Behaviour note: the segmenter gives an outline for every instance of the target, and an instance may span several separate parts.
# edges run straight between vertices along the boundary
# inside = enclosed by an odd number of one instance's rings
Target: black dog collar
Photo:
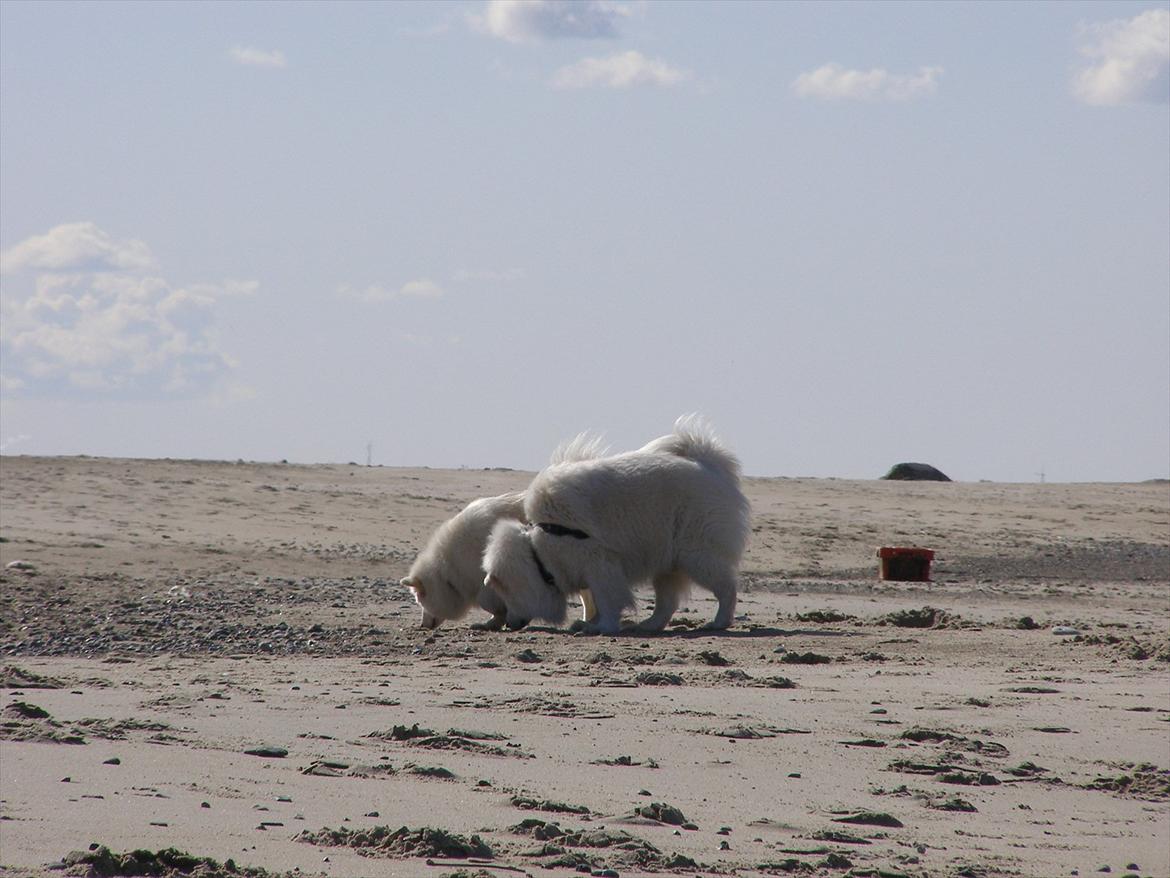
[[[555,579],[551,573],[543,563],[534,546],[532,546],[531,551],[533,560],[542,579],[547,586],[555,591],[559,592]]]
[[[536,526],[545,532],[552,536],[570,536],[579,539],[588,539],[589,535],[582,530],[576,529],[553,523],[537,523]]]

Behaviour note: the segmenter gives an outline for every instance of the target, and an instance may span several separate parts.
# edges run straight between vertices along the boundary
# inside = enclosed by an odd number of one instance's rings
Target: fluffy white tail
[[[693,460],[711,469],[722,472],[738,483],[741,473],[741,467],[738,458],[720,442],[709,422],[699,414],[693,413],[681,416],[676,420],[673,433],[655,440],[645,446],[644,450],[673,454]]]

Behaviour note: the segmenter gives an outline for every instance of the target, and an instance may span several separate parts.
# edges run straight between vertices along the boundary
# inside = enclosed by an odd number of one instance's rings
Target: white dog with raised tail
[[[750,530],[750,507],[741,490],[739,461],[720,443],[709,426],[697,416],[685,416],[676,421],[674,432],[651,442],[637,451],[601,457],[583,455],[553,463],[538,474],[525,492],[524,517],[531,525],[503,520],[494,526],[483,557],[484,584],[504,601],[510,626],[539,618],[558,624],[565,620],[568,595],[589,590],[596,610],[583,629],[610,634],[619,632],[622,610],[635,604],[631,586],[642,581],[653,582],[656,602],[653,614],[637,626],[640,631],[660,631],[668,624],[692,582],[712,592],[718,600],[718,612],[706,628],[721,629],[731,626],[737,601],[737,573]]]
[[[477,600],[480,607],[493,615],[490,621],[471,626],[478,629],[497,630],[505,624],[506,610],[503,600],[483,585],[482,558],[489,535],[496,524],[505,520],[518,524],[523,518],[524,493],[515,492],[475,500],[437,529],[411,566],[409,574],[399,582],[411,590],[422,609],[422,628],[435,629],[444,621],[462,618]]]

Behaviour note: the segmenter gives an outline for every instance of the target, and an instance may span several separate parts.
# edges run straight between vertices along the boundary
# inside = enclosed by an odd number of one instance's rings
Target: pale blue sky
[[[900,460],[927,460],[960,480],[1138,480],[1170,474],[1170,3],[1051,3],[86,3],[0,2],[0,450],[13,453],[365,462],[393,465],[540,467],[556,443],[586,428],[604,432],[615,450],[642,445],[686,411],[704,412],[754,475],[875,477]]]

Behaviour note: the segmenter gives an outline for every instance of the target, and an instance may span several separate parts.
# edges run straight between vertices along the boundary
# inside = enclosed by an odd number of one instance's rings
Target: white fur
[[[505,601],[509,623],[538,618],[559,624],[565,619],[567,595],[590,590],[597,615],[583,627],[608,633],[618,632],[622,610],[634,605],[632,584],[651,580],[657,599],[653,615],[639,625],[640,630],[663,630],[693,582],[715,593],[720,606],[708,628],[729,628],[736,605],[737,573],[750,529],[750,507],[740,488],[740,465],[703,421],[693,416],[678,419],[673,433],[655,440],[637,451],[601,458],[570,459],[553,463],[537,475],[525,493],[524,517],[535,525],[548,523],[585,532],[585,540],[507,521],[494,526],[484,556],[485,583]],[[552,587],[540,576],[537,556],[554,579]]]
[[[491,621],[473,627],[497,629],[503,625],[506,611],[503,601],[494,593],[484,587],[481,560],[491,529],[502,520],[522,520],[524,494],[519,492],[474,500],[452,518],[440,525],[412,565],[409,574],[400,584],[411,589],[422,610],[422,628],[437,628],[443,621],[460,619],[475,603],[493,615]]]
[[[587,432],[582,432],[571,440],[561,443],[554,451],[550,460],[550,465],[600,458],[608,455],[608,448],[603,445],[603,437]]]

